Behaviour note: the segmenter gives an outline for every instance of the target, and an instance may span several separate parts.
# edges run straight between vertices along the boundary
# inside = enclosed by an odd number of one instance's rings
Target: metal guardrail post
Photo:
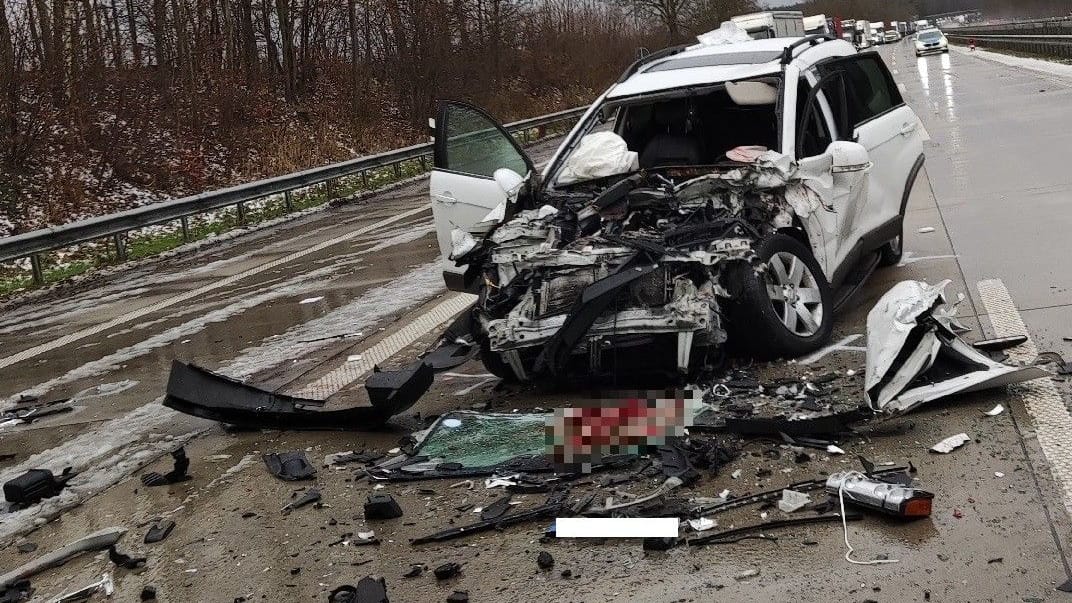
[[[33,281],[34,285],[44,285],[44,276],[40,257],[39,253],[30,255]]]
[[[127,261],[127,252],[125,238],[125,233],[117,233],[113,235],[113,239],[116,249],[118,261]]]
[[[292,196],[292,191],[288,190],[284,192],[284,197],[285,209],[287,213],[293,212],[294,208]]]
[[[402,175],[401,167],[401,163],[400,161],[393,164],[395,179],[401,179]]]
[[[245,223],[245,214],[244,205],[241,201],[236,205],[237,217],[237,223],[241,225]]]
[[[191,241],[190,235],[189,224],[189,220],[187,216],[180,217],[183,241],[187,243]]]

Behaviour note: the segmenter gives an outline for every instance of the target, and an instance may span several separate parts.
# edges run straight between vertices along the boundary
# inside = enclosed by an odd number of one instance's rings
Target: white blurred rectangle
[[[673,517],[667,518],[557,518],[555,522],[555,535],[559,538],[646,538],[677,537],[679,520]]]

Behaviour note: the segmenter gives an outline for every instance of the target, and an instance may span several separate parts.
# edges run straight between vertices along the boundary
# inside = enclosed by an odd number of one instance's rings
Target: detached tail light
[[[897,484],[892,484],[868,477],[862,473],[853,471],[833,474],[826,481],[826,491],[837,496],[842,491],[845,500],[860,506],[903,518],[915,518],[931,516],[933,493]]]

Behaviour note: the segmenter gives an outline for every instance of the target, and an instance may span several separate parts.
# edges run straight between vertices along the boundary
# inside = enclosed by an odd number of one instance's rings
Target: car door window
[[[834,72],[840,72],[843,76],[846,86],[846,97],[849,120],[854,126],[858,126],[900,105],[904,102],[887,68],[878,55],[874,53],[865,53],[836,60],[819,67],[819,72],[823,75]]]
[[[458,103],[448,103],[442,108],[437,124],[437,139],[435,147],[435,168],[491,179],[495,171],[501,168],[508,168],[524,176],[529,170],[528,162],[512,137],[487,115],[474,107]]]
[[[821,92],[816,95],[811,95],[812,88],[805,78],[801,78],[798,87],[798,106],[797,110],[798,122],[797,132],[798,148],[798,157],[812,157],[824,153],[829,145],[834,140],[822,111],[821,104],[817,100],[809,102],[810,98],[821,98]]]

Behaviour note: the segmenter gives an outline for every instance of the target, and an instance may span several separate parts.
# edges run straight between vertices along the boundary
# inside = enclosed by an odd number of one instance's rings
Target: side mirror
[[[827,150],[832,159],[831,173],[850,173],[870,171],[873,165],[869,158],[869,154],[866,148],[859,143],[848,141],[835,141],[830,144]]]
[[[515,200],[525,181],[524,177],[516,172],[508,168],[498,168],[493,174],[493,179],[506,194],[508,200],[513,201]]]

